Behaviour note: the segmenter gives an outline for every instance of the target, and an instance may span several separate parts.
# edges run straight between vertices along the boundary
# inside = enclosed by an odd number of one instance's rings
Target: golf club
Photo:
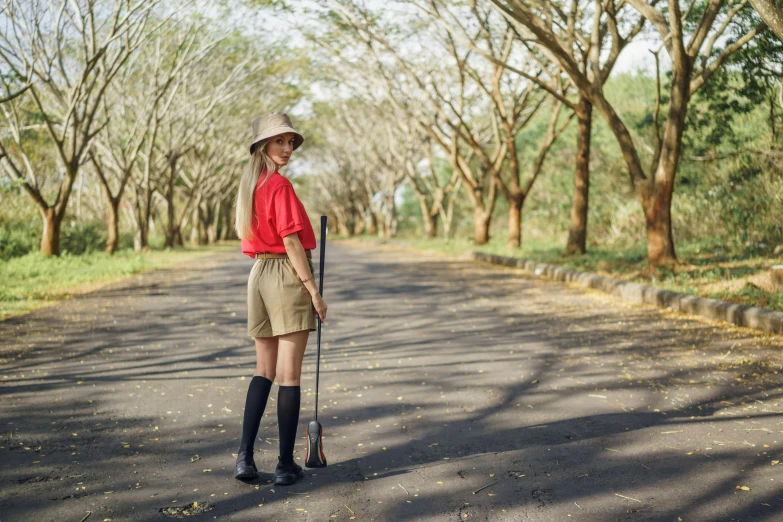
[[[317,418],[318,414],[318,398],[319,380],[321,337],[321,329],[322,325],[320,317],[316,313],[317,321],[317,343],[316,366],[315,407],[315,419],[309,423],[306,429],[306,435],[308,442],[306,451],[305,466],[308,468],[323,468],[327,466],[327,461],[324,452],[322,439],[323,433],[323,429]],[[321,231],[320,254],[319,277],[319,291],[321,296],[323,296],[323,286],[325,255],[325,248],[327,217],[321,215]]]

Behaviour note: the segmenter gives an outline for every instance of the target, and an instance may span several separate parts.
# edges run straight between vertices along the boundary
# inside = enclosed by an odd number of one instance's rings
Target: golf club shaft
[[[321,216],[321,234],[320,253],[319,276],[319,293],[323,298],[323,283],[324,273],[326,232],[327,218],[326,216]],[[318,412],[318,399],[319,381],[320,359],[321,337],[321,329],[322,325],[320,317],[316,313],[318,322],[317,333],[317,348],[316,371],[315,405],[315,419],[317,422]]]

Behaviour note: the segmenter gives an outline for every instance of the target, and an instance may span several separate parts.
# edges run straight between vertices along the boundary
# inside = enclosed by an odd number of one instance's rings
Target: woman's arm
[[[307,260],[306,254],[297,233],[295,232],[283,237],[285,248],[290,260],[301,280],[310,279],[304,285],[313,297],[319,294],[318,287],[310,270]]]
[[[310,279],[304,285],[310,293],[314,308],[316,313],[322,322],[326,320],[327,306],[325,302],[320,295],[319,291],[309,267],[304,249],[296,232],[283,237],[285,248],[290,260],[301,280]]]

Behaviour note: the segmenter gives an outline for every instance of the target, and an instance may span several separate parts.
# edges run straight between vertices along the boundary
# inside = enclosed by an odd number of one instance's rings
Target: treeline
[[[781,42],[748,2],[626,0],[549,2],[520,0],[260,1],[213,2],[141,0],[59,0],[45,3],[10,0],[0,6],[0,258],[30,251],[33,235],[42,254],[102,248],[111,253],[121,246],[202,244],[233,236],[233,206],[239,174],[248,161],[249,121],[255,116],[272,110],[290,112],[307,139],[288,171],[314,215],[328,214],[340,234],[397,235],[413,211],[420,234],[432,238],[469,234],[476,245],[486,244],[493,235],[504,235],[511,249],[520,247],[526,235],[561,234],[564,254],[584,253],[594,241],[644,240],[650,266],[676,263],[676,240],[704,237],[783,243],[781,161]],[[618,74],[615,67],[633,42],[648,41],[654,66],[645,74]],[[407,199],[401,210],[398,199],[402,189]]]
[[[565,253],[586,252],[593,178],[615,169],[608,191],[622,184],[636,201],[636,220],[617,215],[618,221],[634,221],[644,235],[650,266],[676,263],[673,206],[677,191],[700,187],[703,199],[732,199],[732,188],[752,179],[772,177],[763,198],[770,207],[758,208],[758,193],[734,210],[780,216],[773,208],[781,202],[779,149],[781,45],[749,3],[624,1],[592,2],[573,0],[563,2],[410,0],[389,6],[349,0],[329,0],[321,12],[326,23],[309,28],[310,42],[320,50],[321,69],[330,75],[333,96],[318,112],[331,137],[321,153],[333,162],[321,181],[331,212],[343,233],[367,232],[395,236],[397,216],[392,193],[402,184],[409,186],[419,203],[423,233],[433,238],[439,229],[449,238],[455,206],[467,201],[472,218],[474,244],[486,244],[498,201],[504,202],[508,247],[517,248],[522,240],[522,214],[553,162],[562,170],[564,161],[571,161],[572,180]],[[629,100],[630,92],[607,95],[615,66],[630,43],[642,37],[659,43],[650,49],[656,65],[647,98]],[[607,131],[612,144],[603,150],[619,154],[621,168],[593,158],[591,146],[597,124]],[[734,132],[741,117],[756,110],[764,113],[751,133]],[[705,171],[718,168],[736,170],[734,179],[710,186]],[[551,156],[565,137],[572,140],[567,158]],[[718,216],[701,216],[702,223],[711,223],[715,236],[723,232]],[[780,226],[764,221],[769,238],[781,240]]]
[[[0,186],[0,258],[23,253],[29,245],[31,209],[40,216],[39,249],[44,255],[59,255],[63,239],[78,252],[100,243],[112,254],[120,245],[120,218],[132,232],[135,250],[149,248],[151,226],[156,226],[165,246],[208,243],[233,236],[233,206],[251,114],[289,108],[303,96],[289,73],[297,63],[287,49],[253,28],[252,20],[259,16],[258,9],[240,4],[220,7],[211,2],[140,0],[91,0],[40,2],[9,0],[0,7],[0,74],[3,84],[0,93],[0,166],[3,176]],[[96,225],[104,223],[106,233],[96,234]]]

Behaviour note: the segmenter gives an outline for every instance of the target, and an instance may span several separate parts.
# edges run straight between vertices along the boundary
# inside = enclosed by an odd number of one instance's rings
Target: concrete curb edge
[[[544,276],[562,282],[572,283],[618,296],[633,302],[648,304],[661,308],[700,316],[719,321],[723,321],[734,325],[756,329],[769,333],[783,334],[783,313],[760,307],[749,307],[725,301],[689,295],[598,275],[522,258],[507,257],[472,251],[473,259],[498,265],[528,270],[537,276]]]

